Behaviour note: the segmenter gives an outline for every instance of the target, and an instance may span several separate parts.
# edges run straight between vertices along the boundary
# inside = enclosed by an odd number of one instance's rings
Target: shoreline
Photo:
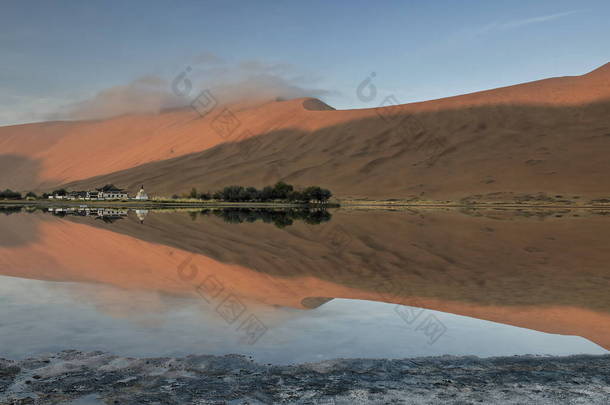
[[[73,200],[61,201],[43,201],[37,200],[33,201],[19,200],[0,200],[0,205],[29,206],[47,207],[106,208],[127,208],[138,209],[173,208],[227,208],[236,207],[259,208],[337,208],[337,204],[314,204],[278,203],[234,202],[190,202],[185,201],[181,202],[161,201],[148,200],[144,202],[138,201],[115,201],[111,200],[105,201],[77,201]]]
[[[263,365],[241,355],[212,356],[208,355],[195,355],[179,358],[139,358],[121,357],[102,352],[83,352],[71,350],[17,361],[0,359],[0,404],[57,404],[86,399],[88,404],[118,403],[125,405],[148,403],[169,404],[193,404],[222,402],[260,404],[284,403],[291,404],[351,404],[407,402],[421,404],[482,402],[487,403],[529,403],[546,404],[569,403],[606,404],[610,396],[610,355],[577,355],[561,357],[527,355],[523,356],[480,358],[473,356],[443,356],[393,360],[385,359],[340,359],[293,365]]]
[[[610,209],[610,204],[563,204],[541,203],[537,204],[514,202],[480,202],[474,203],[438,202],[380,201],[341,201],[322,204],[309,204],[282,202],[235,202],[203,201],[176,201],[158,200],[136,201],[122,201],[110,200],[106,201],[76,200],[57,201],[43,200],[0,200],[0,205],[27,206],[52,207],[105,207],[143,209],[168,208],[230,208],[234,207],[253,208],[312,208],[316,209],[323,208],[349,208],[376,209],[399,208],[446,208],[469,209],[487,209],[491,208],[510,209],[575,209],[598,210]]]

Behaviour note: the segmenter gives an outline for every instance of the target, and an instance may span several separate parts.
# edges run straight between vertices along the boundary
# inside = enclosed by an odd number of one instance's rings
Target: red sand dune
[[[0,128],[0,187],[44,191],[61,184],[76,188],[88,188],[111,182],[135,192],[142,182],[150,192],[167,195],[187,191],[194,186],[201,190],[213,189],[233,183],[260,186],[282,179],[300,185],[318,184],[328,187],[341,197],[455,199],[480,194],[503,193],[501,199],[530,193],[567,194],[584,200],[609,196],[610,145],[610,63],[583,76],[555,78],[449,98],[393,107],[337,111],[314,99],[302,99],[251,106],[234,106],[232,110],[240,124],[232,134],[224,137],[214,130],[215,120],[224,109],[220,106],[203,118],[190,108],[145,115],[131,115],[95,121],[37,123]]]

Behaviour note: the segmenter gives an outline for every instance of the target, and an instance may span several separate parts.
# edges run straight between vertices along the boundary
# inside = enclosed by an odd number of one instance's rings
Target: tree
[[[286,198],[290,201],[297,202],[307,202],[307,197],[305,193],[298,191],[292,191],[290,192],[289,192]]]
[[[11,199],[15,200],[17,199],[21,199],[21,194],[17,192],[15,192],[9,189],[7,189],[3,191],[0,191],[0,199]]]
[[[37,199],[38,197],[34,192],[30,191],[25,195],[26,199]]]
[[[274,195],[274,189],[269,186],[265,186],[260,193],[259,197],[261,201],[266,202],[272,200]]]
[[[259,190],[254,187],[249,187],[245,189],[246,199],[248,201],[256,201],[260,200],[260,194]]]
[[[197,199],[198,197],[197,189],[193,187],[189,195],[190,198]]]
[[[332,193],[330,190],[326,189],[321,189],[320,200],[322,202],[326,202],[332,197]]]
[[[304,196],[304,200],[307,202],[314,201],[319,201],[321,193],[320,194],[321,188],[316,186],[315,186],[311,186],[306,188],[303,192]]]
[[[277,182],[279,183],[276,183],[273,189],[273,198],[276,199],[285,199],[289,196],[287,195],[294,190],[293,186],[281,181]]]
[[[241,201],[241,200],[245,195],[245,189],[241,186],[234,185],[230,186],[224,188],[222,192],[222,199],[226,201],[237,202]]]
[[[63,188],[55,190],[50,193],[56,196],[65,196],[69,193],[68,192],[66,189]]]
[[[313,201],[323,203],[327,201],[332,195],[330,191],[317,186],[311,186],[301,191],[295,190],[293,186],[281,181],[272,186],[265,186],[261,191],[254,187],[245,187],[236,185],[228,186],[219,191],[212,193],[200,194],[197,198],[206,199],[210,199],[235,202],[258,201],[266,202],[274,200],[285,200],[306,203]],[[191,199],[196,193],[194,187],[191,193]]]

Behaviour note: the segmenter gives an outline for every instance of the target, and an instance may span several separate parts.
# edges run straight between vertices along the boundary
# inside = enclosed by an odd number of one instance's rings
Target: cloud
[[[221,64],[225,62],[224,59],[213,53],[209,52],[202,52],[193,59],[194,64]]]
[[[46,117],[50,119],[97,119],[126,114],[159,112],[163,109],[175,107],[182,105],[182,100],[168,91],[169,83],[164,79],[157,76],[143,76],[125,85],[115,86],[101,91],[91,98],[63,106]]]
[[[215,63],[208,63],[201,67],[195,66],[189,76],[199,89],[205,88],[213,90],[221,102],[228,102],[269,99],[273,97],[287,99],[302,97],[320,97],[332,93],[316,86],[322,79],[300,71],[296,66],[286,63],[268,63],[264,61],[255,59],[240,60],[232,62],[223,61],[218,63],[219,58],[211,58]]]
[[[554,20],[571,15],[584,11],[582,10],[573,10],[565,12],[546,15],[528,18],[506,22],[497,26],[498,29],[508,29],[522,27],[522,26],[534,24],[546,22]]]
[[[199,89],[210,89],[220,103],[237,103],[260,102],[278,99],[285,100],[304,97],[323,97],[332,93],[315,85],[320,82],[320,78],[300,72],[294,65],[283,63],[269,63],[259,60],[249,59],[198,70],[194,69],[192,75],[193,80]]]
[[[157,113],[165,109],[182,107],[191,103],[202,90],[209,89],[220,104],[239,103],[243,106],[249,104],[280,99],[284,100],[305,97],[322,97],[332,93],[315,86],[319,78],[300,72],[294,65],[282,63],[268,63],[258,60],[242,60],[234,62],[227,62],[213,53],[203,53],[193,58],[192,65],[185,66],[184,70],[171,79],[167,79],[150,75],[141,77],[127,84],[115,86],[99,92],[90,98],[58,108],[50,114],[45,115],[47,119],[99,119],[127,114],[150,113]]]
[[[573,10],[564,12],[526,18],[501,22],[494,22],[472,29],[467,29],[452,36],[450,42],[454,42],[457,40],[467,40],[494,32],[503,31],[519,28],[526,26],[548,22],[576,14],[588,10]]]
[[[26,95],[14,94],[14,90],[0,88],[0,94],[4,94],[0,101],[0,125],[14,125],[47,120],[49,116],[53,114],[69,101],[69,99],[58,97],[54,97]]]

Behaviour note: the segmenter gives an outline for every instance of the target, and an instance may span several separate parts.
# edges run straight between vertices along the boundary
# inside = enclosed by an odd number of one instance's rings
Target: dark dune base
[[[7,404],[182,404],[266,404],[279,403],[312,404],[402,403],[415,404],[526,403],[549,404],[610,404],[610,356],[587,356],[553,357],[521,356],[483,359],[474,357],[446,357],[393,360],[335,360],[318,363],[286,366],[260,365],[243,356],[191,356],[184,358],[164,358],[136,359],[119,357],[100,352],[88,353],[68,351],[20,361],[0,360],[0,404]]]

